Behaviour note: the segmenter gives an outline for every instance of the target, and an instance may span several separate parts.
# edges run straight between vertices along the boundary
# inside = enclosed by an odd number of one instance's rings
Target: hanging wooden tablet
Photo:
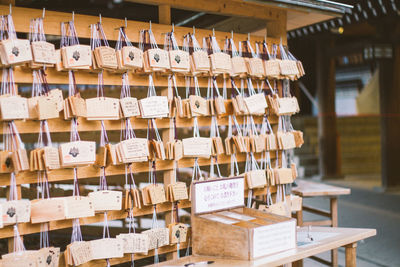
[[[186,242],[187,238],[188,231],[188,227],[185,224],[181,223],[172,223],[174,224],[169,224],[168,226],[170,233],[170,242],[171,244],[175,244],[179,243]]]
[[[251,170],[253,171],[246,172],[245,175],[246,180],[248,188],[251,189],[258,188],[262,188],[266,186],[267,184],[266,174],[265,170]]]
[[[184,157],[200,157],[209,158],[211,155],[212,140],[210,138],[200,137],[194,137],[190,138],[186,138],[182,140],[183,146],[183,153]]]
[[[61,163],[63,167],[71,167],[85,165],[89,165],[94,163],[96,159],[96,143],[91,141],[77,141],[61,144],[59,148],[60,152]]]
[[[25,171],[30,169],[30,166],[27,154],[27,151],[24,149],[20,148],[14,151],[13,152],[12,157],[12,161],[14,169],[16,172]]]
[[[118,120],[119,118],[119,99],[115,98],[103,97],[98,97],[94,98],[86,99],[86,116],[87,120]]]
[[[42,255],[44,260],[44,264],[41,266],[39,266],[39,265],[36,267],[42,267],[42,266],[46,267],[58,267],[59,265],[60,252],[60,248],[54,247],[44,247],[39,250],[38,253]]]
[[[48,64],[53,65],[51,64],[56,64],[56,54],[55,45],[51,43],[44,41],[35,41],[31,43],[32,54],[33,56],[33,62],[39,64]]]
[[[278,59],[270,59],[265,61],[264,62],[265,72],[267,77],[272,79],[276,79],[280,77],[280,60]]]
[[[168,117],[169,112],[169,108],[168,99],[166,96],[152,96],[139,100],[139,105],[141,113],[142,118],[155,118]]]
[[[19,96],[2,96],[4,97],[0,97],[0,108],[2,120],[10,120],[25,119],[29,118],[28,105],[27,99],[23,97]]]
[[[67,247],[68,255],[69,253],[72,260],[72,262],[66,261],[69,265],[72,265],[77,266],[83,264],[92,260],[93,258],[91,248],[91,246],[89,242],[82,241],[78,241],[70,244]]]
[[[211,65],[211,70],[213,74],[227,73],[227,74],[231,72],[232,70],[232,65],[231,58],[228,54],[221,52],[217,52],[210,55],[209,54]]]
[[[61,48],[61,52],[63,64],[64,67],[68,69],[89,69],[89,68],[92,64],[92,56],[91,47],[87,45],[81,45],[77,44],[79,45],[74,45]]]
[[[130,139],[124,140],[118,144],[117,149],[121,152],[122,160],[123,163],[139,162],[143,161],[147,161],[149,155],[149,151],[148,140],[144,138],[134,138]]]
[[[181,50],[170,50],[169,52],[168,50],[169,55],[171,71],[181,73],[188,73],[190,70],[189,53]]]
[[[58,169],[61,167],[60,164],[59,150],[56,148],[47,146],[43,148],[44,153],[43,154],[43,160],[46,168],[50,169],[48,170]]]
[[[12,162],[12,152],[10,151],[0,151],[0,173],[9,173],[13,171],[14,170]]]
[[[93,240],[89,241],[91,247],[92,255],[92,260],[102,259],[106,259],[119,258],[123,257],[123,242],[121,239],[113,238],[103,238],[101,239]]]
[[[150,229],[142,232],[142,234],[146,234],[148,236],[149,240],[149,250],[155,249],[158,245],[158,249],[159,248],[163,246],[169,245],[169,229],[167,228],[153,228],[155,229]]]
[[[1,261],[2,267],[35,267],[37,266],[38,258],[38,254],[32,251],[18,251],[20,252],[15,252],[4,255],[2,255],[2,259]]]
[[[251,96],[247,97],[243,99],[246,106],[247,110],[250,114],[263,114],[265,113],[265,109],[268,107],[266,99],[263,93],[258,93],[260,94],[255,94]]]
[[[117,239],[121,239],[123,243],[123,247],[124,253],[128,254],[135,253],[139,253],[147,255],[149,248],[149,239],[148,235],[144,234],[134,233],[128,233],[126,234],[120,234],[116,236]]]
[[[69,197],[65,197],[65,218],[70,219],[88,217],[94,216],[95,214],[94,208],[91,202],[89,197],[77,196],[71,196]]]
[[[59,118],[59,104],[58,100],[54,98],[55,97],[49,95],[49,96],[43,95],[45,96],[40,96],[38,99],[37,105],[38,117],[39,120],[44,120],[56,118]]]
[[[122,208],[122,191],[100,190],[100,191],[92,192],[89,193],[88,196],[92,204],[95,211],[96,212],[115,210],[121,210]]]
[[[283,115],[291,115],[299,112],[300,111],[297,99],[296,97],[287,97],[281,98],[277,97],[278,111],[275,113],[280,116]]]
[[[193,70],[196,74],[196,72],[210,71],[210,61],[207,52],[202,50],[196,50],[198,51],[194,51],[191,56],[191,59],[193,63]]]
[[[277,140],[277,136],[272,133],[266,135],[266,147],[267,151],[277,150],[278,149]]]
[[[148,61],[149,67],[154,70],[165,70],[170,68],[169,60],[169,56],[167,51],[162,49],[156,48],[152,49],[148,49],[144,54]]]
[[[132,97],[125,97],[123,98],[119,99],[120,103],[122,114],[124,118],[135,117],[140,115],[140,111],[137,99]]]
[[[280,149],[292,149],[296,147],[295,139],[293,133],[291,132],[278,132],[277,135],[278,141],[278,145]]]
[[[188,199],[188,192],[187,188],[186,183],[182,182],[178,182],[167,185],[170,192],[170,196],[171,196],[169,200],[172,202]]]
[[[29,200],[11,200],[13,201],[8,201],[1,203],[2,208],[2,217],[3,225],[11,225],[16,223],[20,223],[29,222],[30,220],[31,209],[30,202]]]
[[[155,205],[157,204],[166,202],[166,196],[164,186],[160,184],[151,184],[142,189],[142,192],[144,205]]]
[[[207,114],[207,100],[203,98],[200,96],[194,95],[190,95],[189,98],[190,107],[191,115],[194,116],[206,116]]]
[[[303,133],[302,131],[292,131],[293,136],[294,136],[296,147],[299,148],[304,144]]]
[[[62,196],[57,198],[42,199],[32,200],[31,203],[31,223],[35,224],[36,223],[42,223],[52,221],[62,220],[65,219],[65,200]]]
[[[141,69],[143,66],[143,51],[136,47],[132,46],[126,46],[121,49],[122,59],[123,65],[126,67],[136,69]]]
[[[96,60],[96,62],[99,68],[112,69],[117,69],[118,65],[116,56],[115,49],[108,46],[101,46],[95,48],[94,53]]]
[[[28,62],[32,60],[32,54],[29,40],[23,39],[9,39],[1,41],[1,47],[0,45],[1,53],[5,56],[1,58],[6,60],[2,62],[2,63],[6,65],[20,65]]]

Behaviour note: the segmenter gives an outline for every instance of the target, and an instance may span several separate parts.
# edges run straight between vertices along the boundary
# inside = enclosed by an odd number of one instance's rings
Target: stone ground
[[[376,188],[380,185],[379,178],[375,176],[361,177],[354,176],[347,177],[343,180],[329,181],[325,182],[342,186],[350,187],[352,191],[351,195],[340,197],[338,202],[339,220],[339,226],[344,227],[373,228],[377,228],[377,236],[368,239],[358,244],[357,255],[357,266],[363,267],[386,266],[400,266],[400,192],[386,193],[382,193]],[[329,207],[329,199],[321,200],[321,198],[309,198],[304,201],[308,205],[328,209]],[[339,249],[339,266],[345,266],[345,256],[344,249]],[[307,267],[322,266],[321,264],[310,259],[306,259],[303,265]],[[318,218],[318,217],[305,213],[304,220],[310,220]],[[325,259],[330,259],[330,253],[325,253],[319,256]]]

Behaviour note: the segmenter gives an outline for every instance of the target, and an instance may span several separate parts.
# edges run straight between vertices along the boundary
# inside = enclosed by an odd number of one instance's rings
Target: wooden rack
[[[13,7],[12,14],[16,30],[20,33],[28,33],[30,19],[42,16],[42,10],[31,9],[27,8]],[[60,23],[72,20],[72,15],[68,13],[46,11],[44,22],[44,30],[46,34],[60,36]],[[88,26],[99,21],[99,17],[75,14],[74,20],[77,32],[79,38],[90,38],[90,30]],[[108,40],[117,40],[118,36],[117,28],[125,25],[125,20],[102,17],[102,22],[104,30]],[[127,21],[126,35],[136,44],[139,40],[139,30],[149,28],[149,23],[131,21]],[[164,172],[164,184],[172,183],[177,178],[173,176],[173,161],[163,160],[157,160],[156,169]],[[48,84],[68,85],[68,72],[57,72],[54,68],[46,69]],[[73,181],[73,174],[71,169],[61,169],[48,172],[49,182]],[[16,125],[21,134],[36,135],[39,131],[39,121],[17,121]],[[61,118],[49,120],[49,127],[51,132],[70,133],[70,122]],[[76,73],[76,85],[95,85],[98,81],[97,74],[81,71]],[[16,84],[32,84],[32,71],[16,66],[14,73]],[[152,23],[152,30],[158,44],[164,44],[164,34],[171,31],[171,26]],[[16,175],[17,184],[34,184],[38,181],[36,172],[26,171]],[[99,169],[92,166],[78,168],[78,179],[94,178],[99,176]],[[90,121],[80,118],[78,128],[79,132],[86,131],[100,131],[100,123],[96,121]],[[130,73],[129,78],[132,88],[139,86],[148,86],[148,75]],[[170,118],[156,120],[158,128],[163,129],[163,142],[171,140]],[[21,236],[40,232],[40,224],[23,223],[18,225]],[[121,86],[121,74],[104,72],[104,85]],[[159,94],[166,93],[168,84],[167,77],[155,75],[154,82]],[[182,45],[184,35],[192,31],[192,28],[174,27],[175,35],[177,39],[178,45]],[[68,228],[72,226],[72,220],[49,222],[49,230]],[[125,173],[125,166],[111,166],[106,168],[106,176],[121,175]],[[124,210],[108,212],[108,220],[115,220],[127,218],[127,214]],[[81,225],[104,221],[103,214],[98,214],[93,217],[80,219]],[[147,119],[132,119],[133,129],[147,129]],[[14,233],[11,225],[0,229],[0,238],[12,238]],[[193,127],[193,119],[183,119],[177,118],[177,128]],[[135,173],[148,172],[148,163],[134,163],[133,168]],[[120,130],[120,121],[106,121],[105,125],[107,130]],[[152,207],[146,207],[135,210],[134,215],[138,217],[152,213]],[[216,31],[214,35],[222,48],[224,40],[230,33]],[[178,164],[178,168],[191,167],[194,163],[194,159],[181,159]],[[157,212],[171,212],[170,202],[157,205]],[[211,34],[210,30],[196,29],[196,36],[199,40]],[[159,249],[159,253],[169,253],[169,257],[176,250],[176,246],[167,246]],[[0,174],[0,186],[9,186],[9,174]],[[211,117],[200,117],[199,126],[209,126],[211,122]],[[230,156],[223,155],[218,157],[218,164],[230,164]],[[115,264],[130,261],[130,256],[119,259],[112,259],[110,264]],[[235,40],[242,41],[248,39],[246,34],[235,34]],[[185,87],[184,78],[177,76],[177,87]],[[9,14],[9,6],[0,6],[0,14]],[[190,208],[190,201],[183,201],[179,204],[179,208]],[[268,38],[267,44],[280,43],[280,38]],[[210,160],[200,158],[199,163],[202,167],[210,164]],[[228,125],[227,117],[218,118],[219,125]],[[207,87],[207,78],[199,78],[200,87]],[[251,36],[251,43],[263,41],[263,37]],[[104,261],[92,261],[83,266],[97,266]],[[245,154],[236,156],[239,162],[245,161]],[[265,194],[265,190],[256,190],[254,195]],[[135,256],[135,259],[153,256],[152,251],[146,256]],[[277,124],[277,117],[271,117],[270,123]],[[262,117],[255,117],[256,124],[261,122]],[[187,248],[187,243],[182,243],[180,249]],[[281,16],[275,20],[286,20],[286,16]],[[232,115],[232,107],[228,107],[228,113]],[[282,31],[282,37],[286,36],[286,30]],[[218,82],[222,85],[222,78],[218,78]],[[271,153],[271,158],[275,158],[275,153]],[[283,37],[284,45],[287,39]],[[64,265],[60,261],[60,266]]]

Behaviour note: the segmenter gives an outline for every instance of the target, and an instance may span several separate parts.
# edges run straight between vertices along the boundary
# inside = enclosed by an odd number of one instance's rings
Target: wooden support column
[[[327,57],[328,51],[334,47],[334,40],[320,40],[317,42],[316,57],[317,93],[319,113],[318,116],[318,127],[319,149],[319,168],[322,178],[332,178],[341,176],[339,151],[340,144],[337,129],[335,106],[335,63],[334,58]]]
[[[159,24],[167,24],[167,25],[171,24],[171,6],[166,4],[163,4],[158,6],[158,12]]]
[[[393,54],[393,58],[389,59],[381,59],[379,62],[379,80],[381,124],[381,164],[382,186],[384,190],[399,188],[400,186],[400,181],[398,173],[398,157],[400,153],[400,107],[399,103],[400,95],[400,44],[394,45]]]
[[[275,38],[282,38],[282,42],[285,43],[287,42],[287,12],[285,11],[280,11],[277,15],[277,19],[275,20],[267,21],[267,25],[266,28],[267,32],[267,36]]]
[[[345,262],[346,262],[345,266],[348,267],[356,267],[356,255],[357,243],[351,243],[353,244],[346,245],[345,248]]]

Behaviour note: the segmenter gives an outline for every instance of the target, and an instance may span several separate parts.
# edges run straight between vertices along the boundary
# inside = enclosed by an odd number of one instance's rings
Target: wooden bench
[[[296,212],[296,216],[299,226],[325,226],[338,227],[338,208],[337,204],[338,196],[343,195],[348,195],[352,192],[349,188],[345,188],[326,184],[309,181],[298,179],[296,181],[297,187],[292,188],[292,193],[293,193],[304,198],[317,197],[328,197],[330,200],[330,210],[328,211],[321,209],[313,207],[308,206],[303,204],[302,210]],[[333,250],[331,254],[331,262],[326,261],[316,257],[311,258],[323,264],[330,265],[336,267],[338,266],[338,254],[337,250]],[[305,222],[303,221],[303,211],[305,211],[322,216],[329,218],[330,219],[324,220],[309,221]]]
[[[309,243],[305,242],[300,244],[301,236],[308,234],[308,227],[302,227],[298,229],[298,247],[293,249],[248,261],[242,260],[225,259],[206,256],[190,256],[175,260],[167,261],[153,266],[182,266],[185,264],[206,261],[214,261],[214,263],[209,265],[201,265],[204,266],[217,267],[233,266],[238,267],[261,266],[280,266],[286,264],[293,263],[296,267],[298,261],[311,256],[341,247],[345,247],[346,257],[346,267],[356,267],[356,256],[357,242],[364,239],[376,235],[376,229],[343,228],[313,227],[310,234],[314,241]],[[213,249],[211,245],[209,249]]]

